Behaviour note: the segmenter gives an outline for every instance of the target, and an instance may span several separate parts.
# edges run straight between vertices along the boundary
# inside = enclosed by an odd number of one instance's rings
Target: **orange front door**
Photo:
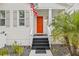
[[[43,16],[37,16],[37,33],[43,33]]]

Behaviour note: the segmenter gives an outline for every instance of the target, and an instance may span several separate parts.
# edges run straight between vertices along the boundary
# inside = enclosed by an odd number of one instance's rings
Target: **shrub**
[[[6,48],[4,48],[0,50],[0,54],[1,56],[8,55],[8,49]]]
[[[24,48],[20,46],[16,43],[15,42],[12,46],[13,50],[13,54],[14,53],[18,55],[22,55],[24,51]]]

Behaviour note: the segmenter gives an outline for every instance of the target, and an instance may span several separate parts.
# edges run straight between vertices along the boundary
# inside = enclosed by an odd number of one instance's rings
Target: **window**
[[[5,26],[5,11],[4,10],[0,10],[0,26]]]
[[[25,14],[24,10],[19,10],[19,24],[20,26],[24,26],[25,25],[24,21],[25,23]]]
[[[24,19],[19,19],[19,24],[20,26],[24,26]]]

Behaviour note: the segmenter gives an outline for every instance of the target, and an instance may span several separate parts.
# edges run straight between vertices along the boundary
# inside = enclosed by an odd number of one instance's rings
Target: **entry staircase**
[[[30,53],[31,56],[52,56],[52,54],[50,50],[49,39],[48,40],[48,35],[34,35],[32,45],[32,49]]]
[[[49,45],[49,41],[48,38],[44,37],[39,37],[37,38],[33,38],[33,40],[32,49],[36,49],[37,51],[37,49],[42,50],[46,49],[44,50],[49,49],[50,49]]]

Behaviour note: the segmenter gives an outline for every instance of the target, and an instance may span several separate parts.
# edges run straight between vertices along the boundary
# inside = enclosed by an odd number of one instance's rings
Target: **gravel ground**
[[[54,45],[51,45],[51,51],[54,57],[55,56],[70,56],[70,55],[69,51],[65,45],[56,44],[52,44]]]

